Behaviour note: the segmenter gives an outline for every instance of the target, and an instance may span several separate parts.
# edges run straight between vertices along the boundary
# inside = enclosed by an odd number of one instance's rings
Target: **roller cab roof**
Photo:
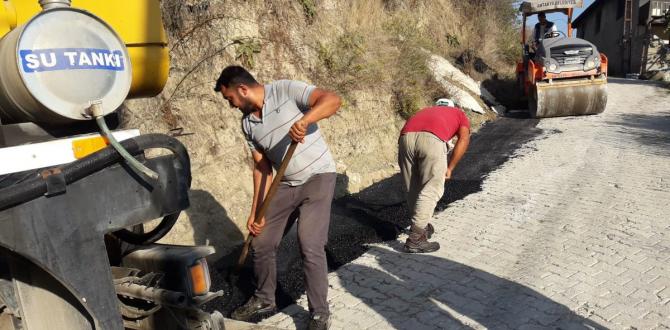
[[[583,7],[583,0],[530,0],[528,1],[523,1],[520,6],[520,12],[527,16],[535,14],[542,12],[546,13],[559,12],[567,13],[567,10],[571,8],[579,8]]]

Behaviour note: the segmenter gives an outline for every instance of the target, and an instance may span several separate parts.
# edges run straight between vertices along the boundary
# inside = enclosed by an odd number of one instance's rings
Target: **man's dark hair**
[[[219,92],[221,89],[221,85],[227,88],[233,85],[243,84],[251,86],[259,84],[254,77],[244,68],[240,66],[228,66],[222,70],[220,76],[217,80],[213,91]]]

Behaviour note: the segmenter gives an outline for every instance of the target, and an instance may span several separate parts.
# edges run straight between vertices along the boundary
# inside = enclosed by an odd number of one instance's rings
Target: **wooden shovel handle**
[[[256,213],[254,221],[255,223],[259,223],[264,216],[272,199],[278,188],[280,182],[283,177],[287,167],[298,145],[298,142],[292,141],[272,182],[267,194],[262,203],[260,208]],[[251,242],[253,238],[252,234],[248,234],[236,267],[236,272],[239,272],[246,260]]]

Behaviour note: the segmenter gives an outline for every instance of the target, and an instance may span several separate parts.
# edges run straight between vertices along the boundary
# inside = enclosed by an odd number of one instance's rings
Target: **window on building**
[[[661,12],[664,14],[670,11],[670,1],[664,1],[660,3],[661,5]]]
[[[659,17],[663,16],[666,12],[666,11],[670,10],[670,1],[652,1],[651,4],[651,16],[654,17]]]
[[[661,16],[661,12],[660,3],[658,2],[652,2],[651,5],[651,16],[656,17],[657,17]]]
[[[599,33],[601,28],[602,18],[602,10],[599,10],[596,15],[595,28],[595,33]]]

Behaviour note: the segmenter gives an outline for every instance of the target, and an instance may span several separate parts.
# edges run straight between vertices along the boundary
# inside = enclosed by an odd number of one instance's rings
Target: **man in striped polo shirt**
[[[327,241],[331,207],[336,177],[336,165],[324,139],[320,133],[316,122],[334,115],[341,105],[341,99],[335,94],[299,81],[282,80],[263,85],[259,84],[247,70],[238,66],[229,66],[224,69],[216,83],[215,91],[220,92],[233,108],[237,108],[243,113],[242,129],[250,148],[254,164],[253,174],[254,196],[246,227],[254,237],[251,247],[256,283],[255,295],[233,313],[233,318],[248,321],[267,317],[276,311],[275,297],[276,283],[276,252],[291,214],[299,209],[298,237],[303,258],[307,295],[311,314],[310,329],[326,329],[329,323],[327,267],[325,245]],[[262,203],[271,183],[274,169],[278,169],[292,141],[300,142],[287,168],[278,190],[270,203],[266,217],[256,224],[255,219],[256,210]]]
[[[445,181],[450,179],[453,171],[468,148],[470,137],[470,123],[463,111],[453,106],[453,102],[441,99],[432,107],[425,108],[409,118],[401,131],[399,142],[398,160],[407,193],[407,202],[412,222],[410,232],[405,244],[406,251],[413,253],[425,253],[437,251],[440,247],[438,242],[428,242],[434,228],[429,223],[437,204],[444,192]],[[453,136],[459,136],[451,158],[447,162],[448,148],[447,143]]]

